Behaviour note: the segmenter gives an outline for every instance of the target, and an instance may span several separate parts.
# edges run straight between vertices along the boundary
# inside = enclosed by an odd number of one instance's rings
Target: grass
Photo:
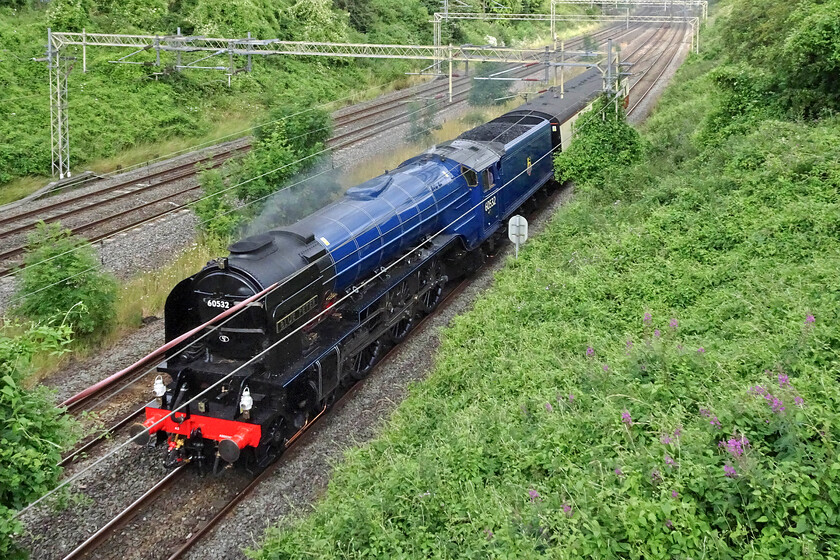
[[[161,316],[166,298],[177,283],[197,272],[210,260],[220,254],[220,248],[201,240],[194,243],[172,262],[156,270],[140,274],[121,286],[118,297],[116,319],[117,328],[109,337],[109,342],[117,343],[127,331],[138,327],[144,317]]]
[[[201,237],[172,261],[160,268],[142,273],[120,285],[117,300],[114,327],[100,339],[93,341],[82,340],[74,342],[72,352],[61,356],[47,355],[36,355],[33,360],[33,372],[28,381],[32,386],[66,365],[70,359],[83,360],[102,350],[117,344],[129,333],[138,328],[146,317],[162,315],[166,298],[176,284],[199,270],[210,260],[225,252],[225,247]],[[348,187],[382,173],[383,167],[392,168],[435,143],[452,138],[472,127],[477,118],[481,123],[510,109],[500,106],[482,110],[472,111],[462,118],[444,123],[440,129],[436,129],[427,141],[406,145],[358,164],[345,175]],[[154,151],[143,152],[139,147],[136,154],[144,153],[151,158],[156,153],[168,153],[167,145],[161,145]],[[226,128],[221,127],[216,131],[220,137],[225,134]],[[231,124],[228,129],[236,131],[240,123]],[[126,158],[123,162],[132,161]]]
[[[263,548],[251,554],[260,559],[313,558],[839,558],[840,388],[836,374],[840,342],[835,325],[840,312],[840,169],[833,147],[840,141],[840,119],[813,124],[768,121],[715,147],[697,144],[697,132],[716,107],[715,89],[707,74],[717,63],[692,55],[643,131],[649,150],[644,163],[612,171],[598,182],[580,185],[573,201],[497,275],[494,287],[445,331],[431,377],[413,387],[378,439],[349,453],[333,472],[328,491],[312,513],[270,531]]]
[[[95,159],[83,167],[100,174],[117,172],[145,163],[153,163],[221,142],[226,142],[251,134],[255,122],[260,122],[268,112],[263,108],[255,115],[253,111],[247,113],[235,111],[222,113],[216,117],[206,133],[195,137],[176,137],[152,143],[141,143],[126,149],[114,156]],[[372,86],[354,91],[339,103],[330,104],[333,109],[369,100],[387,92],[399,90],[426,81],[426,76],[409,76],[389,82],[383,82],[371,72],[369,79]],[[43,176],[28,176],[15,178],[0,187],[0,206],[20,199],[47,185],[54,178]]]
[[[0,206],[20,199],[34,192],[48,183],[51,179],[44,177],[25,176],[27,177],[19,177],[15,178],[1,187],[0,188]]]

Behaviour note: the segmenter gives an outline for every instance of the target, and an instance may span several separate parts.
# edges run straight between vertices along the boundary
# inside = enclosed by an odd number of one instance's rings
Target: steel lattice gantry
[[[387,58],[423,60],[433,60],[517,62],[524,63],[543,61],[539,50],[485,46],[433,46],[335,43],[285,41],[276,40],[209,38],[205,37],[174,35],[165,36],[51,32],[54,48],[59,49],[68,46],[133,48],[140,52],[150,51],[179,53],[202,52],[214,55],[295,55],[364,58]]]
[[[551,4],[562,5],[574,5],[579,6],[602,7],[611,6],[616,7],[620,6],[625,7],[662,7],[664,10],[670,7],[697,8],[701,9],[702,18],[705,20],[708,15],[708,0],[552,0]]]
[[[551,3],[552,14],[517,14],[495,13],[469,13],[457,12],[435,13],[433,17],[435,48],[439,48],[442,34],[441,28],[444,20],[490,20],[513,21],[549,21],[551,28],[551,37],[556,49],[556,22],[560,21],[580,23],[598,22],[619,23],[624,23],[628,25],[632,23],[686,23],[691,26],[692,34],[692,47],[697,53],[699,49],[699,40],[700,18],[696,16],[684,16],[662,15],[657,16],[623,15],[615,15],[557,14],[555,8],[555,1]],[[439,73],[439,60],[435,60],[435,72]]]
[[[548,50],[481,46],[360,44],[266,40],[250,38],[233,39],[196,36],[170,35],[164,36],[63,32],[48,31],[47,60],[50,65],[50,79],[53,175],[63,179],[70,176],[67,98],[67,78],[72,67],[66,62],[73,59],[61,55],[69,47],[82,47],[83,67],[86,67],[86,50],[89,46],[134,50],[128,54],[111,62],[148,65],[161,65],[161,54],[174,54],[174,69],[209,69],[226,71],[229,77],[239,71],[234,64],[234,56],[244,56],[249,60],[245,69],[250,70],[250,58],[254,55],[286,55],[421,60],[430,60],[436,63],[446,61],[449,65],[449,96],[452,100],[452,64],[461,61],[492,62],[527,64],[549,64],[556,53]],[[205,61],[218,56],[226,57],[226,65],[198,66]],[[155,52],[155,62],[132,60],[137,54]],[[193,52],[198,58],[184,64],[184,56]],[[580,65],[569,62],[569,66]]]

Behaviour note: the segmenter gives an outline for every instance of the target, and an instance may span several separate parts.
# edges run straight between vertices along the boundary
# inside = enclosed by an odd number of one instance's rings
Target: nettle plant
[[[523,407],[523,413],[552,424],[557,413],[570,415],[560,422],[578,422],[587,441],[567,444],[561,451],[582,470],[583,484],[564,469],[556,481],[536,479],[523,498],[535,506],[530,519],[515,518],[518,533],[532,536],[550,533],[548,519],[565,518],[569,527],[554,537],[581,554],[634,551],[648,558],[713,550],[724,557],[749,551],[748,558],[827,557],[840,553],[836,544],[840,528],[840,463],[836,447],[838,419],[836,408],[840,395],[834,379],[809,363],[815,354],[809,350],[816,319],[812,314],[804,317],[801,336],[784,360],[750,376],[741,373],[714,350],[682,340],[677,317],[657,327],[651,314],[644,314],[642,340],[625,339],[621,353],[589,346],[583,351],[585,373],[576,379],[577,389],[557,395],[556,400]],[[545,492],[546,483],[555,488]]]

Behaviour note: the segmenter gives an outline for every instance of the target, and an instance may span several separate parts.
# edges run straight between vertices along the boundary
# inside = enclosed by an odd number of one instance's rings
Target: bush
[[[353,451],[334,470],[328,491],[309,516],[272,530],[256,558],[268,560],[291,558],[618,558],[637,559],[710,558],[840,558],[840,460],[840,384],[836,375],[840,308],[840,214],[838,210],[840,118],[805,124],[751,115],[751,124],[707,145],[698,133],[717,108],[711,71],[722,62],[691,57],[661,100],[643,135],[652,146],[639,155],[634,140],[604,149],[598,129],[621,121],[606,118],[578,137],[561,166],[586,185],[496,278],[492,289],[443,333],[433,373],[413,388],[380,437]]]
[[[53,0],[50,4],[47,14],[48,25],[53,29],[57,31],[70,31],[81,32],[90,22],[90,18],[89,14],[94,5],[92,0]]]
[[[751,132],[764,120],[780,113],[776,99],[772,92],[772,79],[766,72],[745,64],[723,65],[710,73],[709,77],[718,89],[718,100],[716,108],[707,115],[698,134],[698,142],[705,146],[713,146],[721,144],[725,139],[734,134],[745,134]]]
[[[560,182],[573,181],[583,188],[590,184],[596,187],[607,175],[639,161],[643,153],[642,141],[637,131],[627,123],[623,107],[602,97],[594,103],[590,111],[581,115],[574,125],[574,136],[570,145],[554,158],[555,178]]]
[[[501,80],[473,80],[469,95],[468,101],[471,106],[487,106],[500,105],[506,103],[510,95],[512,87],[512,82]],[[503,65],[492,63],[481,63],[477,65],[475,76],[486,77],[501,69]]]
[[[801,115],[807,118],[817,118],[840,112],[840,1],[835,0],[814,6],[807,11],[803,10],[796,15],[793,28],[786,38],[782,50],[782,55],[778,61],[783,66],[784,85],[794,92],[786,92],[785,103],[797,115]]]
[[[115,307],[117,286],[114,278],[101,270],[101,265],[92,246],[57,223],[48,225],[41,222],[30,236],[24,261],[26,266],[21,273],[16,295],[19,300],[14,309],[14,314],[39,322],[47,322],[61,315],[76,335],[89,336],[104,334],[115,318]]]
[[[240,160],[224,166],[224,171],[204,171],[199,177],[203,192],[202,200],[193,207],[201,220],[203,231],[211,236],[221,240],[228,240],[240,225],[260,213],[271,195],[318,161],[317,154],[324,150],[331,131],[331,117],[325,110],[306,108],[297,104],[283,103],[270,113],[269,123],[256,129],[252,152]]]
[[[202,192],[201,199],[194,204],[192,208],[200,220],[199,227],[206,235],[222,243],[226,244],[242,220],[242,216],[236,211],[237,203],[232,192],[225,184],[220,171],[216,170],[205,170],[198,174],[198,179]]]
[[[33,389],[25,389],[24,380],[29,370],[29,363],[34,355],[47,352],[60,353],[66,350],[72,331],[67,323],[57,326],[31,326],[16,336],[0,335],[0,438],[0,554],[4,558],[24,557],[23,553],[13,545],[12,536],[21,530],[20,524],[12,518],[13,512],[36,499],[55,486],[61,471],[58,466],[62,450],[73,443],[75,430],[73,422],[56,407],[47,388],[41,385]]]
[[[813,119],[837,113],[840,109],[840,15],[840,0],[830,0],[825,2],[810,0],[783,1],[779,0],[746,0],[734,4],[731,13],[724,20],[720,34],[722,43],[732,62],[749,64],[757,72],[770,78],[761,80],[769,97],[764,103],[782,108],[795,117]],[[739,87],[756,89],[757,84],[743,84]]]
[[[259,201],[281,188],[284,182],[315,163],[318,153],[324,150],[331,131],[331,117],[326,111],[291,103],[283,103],[270,112],[269,119],[270,124],[259,128],[256,133],[253,149],[242,161],[236,172],[231,177],[231,181],[246,183],[236,189],[236,196],[245,203],[257,203],[251,205],[250,212],[258,212],[261,207]]]
[[[407,106],[410,115],[409,128],[407,139],[412,142],[418,142],[431,136],[433,130],[440,128],[440,125],[435,124],[435,118],[437,114],[439,106],[439,100],[426,99],[421,101],[412,101]]]

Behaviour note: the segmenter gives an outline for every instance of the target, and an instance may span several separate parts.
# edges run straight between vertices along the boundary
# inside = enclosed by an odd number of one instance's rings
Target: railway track
[[[129,424],[143,413],[143,408],[138,408],[146,394],[141,394],[139,400],[132,401],[129,413],[124,405],[118,420],[114,422],[107,428],[90,437],[83,439],[81,444],[64,456],[61,466],[68,466],[92,451],[95,447]],[[78,417],[83,413],[96,411],[100,406],[114,396],[119,394],[128,387],[133,386],[149,372],[141,368],[136,371],[130,373],[121,381],[112,385],[105,385],[68,405],[68,411]],[[668,32],[668,28],[659,28],[640,45],[626,55],[626,60],[633,62],[635,57],[644,50],[647,55],[646,47],[657,44]],[[643,80],[654,66],[652,63],[630,88],[631,98],[635,97],[635,93]],[[671,45],[679,33],[672,33],[668,45]],[[666,48],[656,58],[656,62],[661,60]],[[647,88],[643,95],[647,95],[651,88]],[[465,97],[468,92],[461,92]]]
[[[200,186],[191,179],[199,172],[198,165],[211,169],[220,167],[229,159],[240,156],[250,149],[250,144],[229,148],[195,162],[183,163],[170,168],[154,171],[144,177],[118,182],[93,192],[87,192],[0,219],[0,261],[5,267],[0,269],[0,278],[13,274],[21,265],[19,258],[26,252],[25,237],[40,221],[50,223],[71,219],[85,213],[104,211],[104,215],[70,226],[74,234],[84,235],[89,242],[94,243],[188,208],[199,195]],[[392,96],[388,99],[339,114],[334,117],[334,130],[339,131],[328,142],[329,149],[336,150],[348,147],[380,134],[385,129],[410,122],[412,118],[411,111],[407,107],[411,100],[430,97],[441,101],[449,90],[447,80],[435,80],[422,87]],[[471,85],[471,77],[461,76],[453,81],[453,105],[466,102]],[[591,35],[595,40],[617,39],[637,30],[620,30],[621,26],[611,26]],[[164,193],[126,208],[108,212],[106,206],[143,197],[157,190],[167,190]],[[522,77],[542,71],[540,66],[523,69],[511,75]],[[583,36],[566,42],[569,48],[575,48],[583,43]],[[190,181],[187,185],[177,188],[178,181]]]
[[[630,95],[631,103],[627,110],[628,117],[634,113],[642,104],[670,67],[679,52],[680,40],[680,33],[673,33],[668,43],[659,53],[642,76],[631,85],[630,90]],[[682,32],[683,38],[685,34],[685,26],[677,26]]]
[[[65,559],[88,557],[98,547],[110,539],[118,537],[117,533],[129,524],[137,521],[143,511],[154,506],[155,500],[177,486],[175,482],[182,481],[186,471],[178,469],[171,472],[146,493],[121,512],[72,552]],[[181,558],[195,543],[202,538],[239,503],[252,492],[278,468],[284,463],[285,456],[234,491],[233,495],[214,511],[207,520],[202,523],[200,528],[166,551],[170,560]],[[672,30],[668,43],[655,54],[655,59],[639,76],[631,86],[631,92],[641,92],[640,98],[646,97],[652,89],[649,83],[652,76],[654,82],[663,75],[670,62],[679,50],[673,46],[684,33],[683,28],[675,28],[668,30],[662,29],[653,34],[645,43],[628,56],[628,60],[642,50],[644,46]],[[454,287],[447,293],[435,313],[441,312],[469,283],[466,279]],[[364,385],[365,379],[347,390],[332,407],[337,408]],[[387,362],[401,346],[397,346],[386,354],[377,367]],[[417,325],[410,336],[414,336],[421,331],[430,314]],[[134,418],[126,419],[114,427],[114,431],[121,429]],[[288,449],[292,450],[301,440],[290,442]],[[159,523],[159,517],[147,516],[153,518],[155,523]],[[634,104],[633,109],[642,101],[640,99]],[[140,416],[142,409],[133,414]],[[314,426],[318,418],[307,427]]]
[[[159,513],[155,508],[157,500],[163,496],[177,501],[177,497],[173,498],[173,493],[178,491],[179,482],[183,484],[188,476],[197,474],[189,472],[187,464],[172,470],[152,487],[115,516],[66,556],[62,560],[74,560],[91,557],[96,550],[111,538],[117,538],[119,533],[131,523],[137,523],[145,511],[152,512],[144,518],[154,525],[160,523]],[[181,558],[200,540],[210,531],[237,505],[284,464],[284,458],[298,446],[305,442],[309,432],[323,416],[323,412],[306,425],[306,429],[287,442],[286,451],[280,458],[256,474],[244,484],[240,485],[225,502],[209,513],[202,504],[201,513],[209,516],[196,531],[192,531],[167,553],[168,560],[176,560]],[[424,317],[412,330],[410,337],[421,331],[428,320],[452,302],[465,288],[470,283],[468,278],[449,289],[434,312]],[[361,388],[370,377],[370,374],[347,389],[329,409],[333,410],[339,408]],[[401,346],[396,344],[379,360],[376,367],[386,364],[393,357]],[[226,478],[215,479],[217,484],[228,484]],[[154,534],[153,530],[144,532],[134,528],[144,534]]]

